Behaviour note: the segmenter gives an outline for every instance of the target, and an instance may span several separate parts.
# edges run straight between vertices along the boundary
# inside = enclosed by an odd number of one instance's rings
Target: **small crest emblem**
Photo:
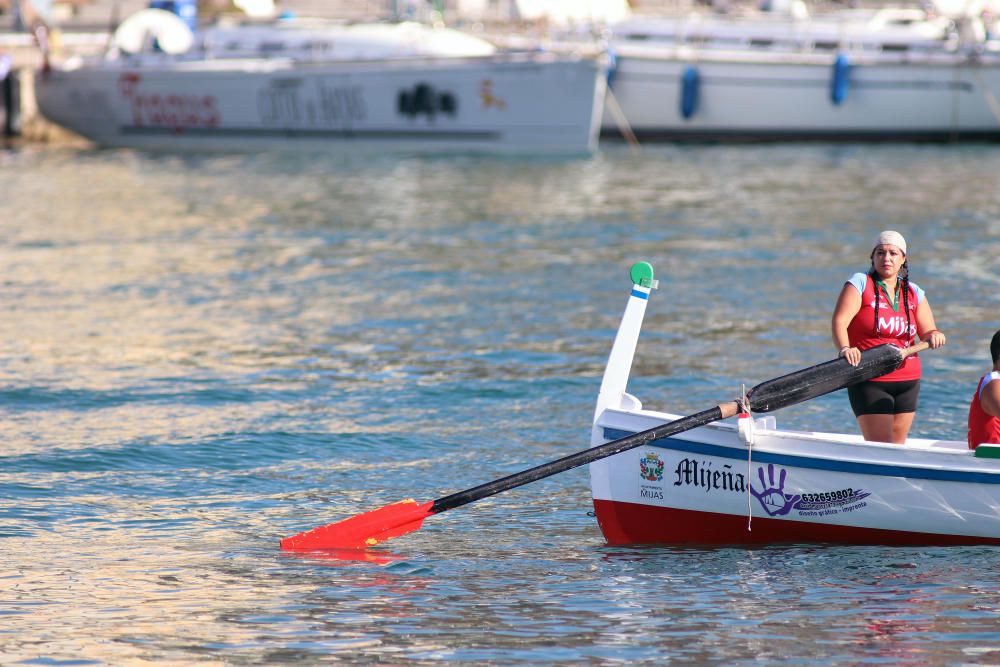
[[[482,104],[482,108],[486,109],[493,108],[504,110],[506,109],[506,101],[498,97],[494,93],[492,80],[485,79],[480,82],[480,96]]]
[[[648,452],[644,457],[640,459],[640,475],[642,479],[652,482],[662,481],[664,468],[664,463],[656,453]]]

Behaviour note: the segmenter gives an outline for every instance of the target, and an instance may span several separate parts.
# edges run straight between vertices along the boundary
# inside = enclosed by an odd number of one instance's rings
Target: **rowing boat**
[[[865,441],[858,435],[779,429],[774,416],[756,417],[746,412],[729,421],[718,421],[589,463],[596,520],[610,544],[723,544],[742,545],[809,542],[909,545],[1000,544],[1000,446],[981,445],[973,452],[964,441],[911,438],[903,445]],[[679,419],[679,415],[643,409],[641,401],[626,390],[644,314],[656,283],[648,263],[633,266],[631,290],[604,375],[594,416],[591,445],[596,446]]]
[[[723,544],[765,544],[783,542],[831,542],[869,544],[1000,544],[1000,445],[980,445],[974,454],[963,443],[912,439],[903,446],[866,442],[854,436],[779,430],[772,416],[754,420],[751,413],[768,413],[886,374],[929,345],[925,342],[903,350],[887,343],[864,351],[856,367],[839,358],[759,383],[741,397],[684,417],[646,410],[626,388],[647,302],[656,284],[650,264],[641,261],[631,268],[632,288],[604,375],[594,416],[591,447],[425,503],[409,498],[284,538],[280,548],[292,551],[365,549],[421,529],[427,518],[583,465],[589,465],[596,517],[608,543]],[[723,421],[738,416],[736,424]]]

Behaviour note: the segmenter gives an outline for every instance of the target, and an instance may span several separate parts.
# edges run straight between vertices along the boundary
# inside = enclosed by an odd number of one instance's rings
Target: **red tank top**
[[[987,414],[983,409],[980,400],[980,391],[984,387],[983,380],[988,376],[984,375],[978,383],[970,405],[968,421],[968,441],[970,449],[975,449],[978,445],[983,443],[1000,444],[1000,419]]]
[[[862,296],[862,305],[848,327],[848,335],[851,346],[864,350],[886,343],[895,344],[902,349],[911,346],[917,331],[916,311],[917,307],[917,293],[913,286],[909,286],[909,325],[907,329],[907,316],[904,310],[904,299],[901,293],[897,305],[898,310],[894,310],[883,288],[879,300],[878,335],[875,334],[875,310],[874,306],[876,282],[868,275]],[[874,381],[907,381],[919,379],[921,375],[921,363],[918,355],[914,354],[907,357],[901,367],[887,374],[874,379]]]

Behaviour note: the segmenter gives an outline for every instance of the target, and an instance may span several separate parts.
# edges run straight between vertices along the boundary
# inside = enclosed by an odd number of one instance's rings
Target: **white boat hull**
[[[992,53],[975,60],[956,53],[848,56],[849,68],[844,98],[838,105],[833,102],[831,92],[836,53],[798,53],[704,50],[643,46],[621,46],[611,89],[633,132],[641,139],[746,139],[939,140],[1000,138],[1000,57]],[[682,112],[683,93],[682,76],[689,66],[698,71],[699,83],[693,110],[687,118]],[[603,129],[607,134],[618,133],[620,122],[610,108],[604,114]]]
[[[562,58],[537,54],[462,58],[418,58],[393,61],[305,63],[284,59],[141,60],[141,67],[126,58],[40,73],[36,85],[39,108],[47,118],[103,146],[174,150],[330,150],[349,146],[396,150],[494,152],[551,155],[587,154],[596,148],[605,81],[603,65],[592,59]]]
[[[738,437],[733,424],[714,424],[591,464],[592,489],[597,517],[609,543],[752,544],[787,542],[824,542],[862,544],[1000,544],[1000,461],[976,458],[962,443],[912,443],[906,447],[861,442],[858,438],[825,434],[797,434],[775,430],[757,430],[752,451]],[[664,415],[607,411],[600,419],[595,445],[662,423]]]

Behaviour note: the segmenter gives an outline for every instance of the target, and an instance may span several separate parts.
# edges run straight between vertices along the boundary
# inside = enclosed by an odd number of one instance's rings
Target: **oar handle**
[[[901,352],[904,359],[907,357],[930,348],[930,342],[924,341],[913,346],[903,349]]]
[[[733,416],[737,413],[737,403],[732,401],[674,421],[563,457],[559,459],[462,491],[437,499],[433,503],[430,513],[438,513],[464,505],[600,459],[608,457],[690,429]]]

